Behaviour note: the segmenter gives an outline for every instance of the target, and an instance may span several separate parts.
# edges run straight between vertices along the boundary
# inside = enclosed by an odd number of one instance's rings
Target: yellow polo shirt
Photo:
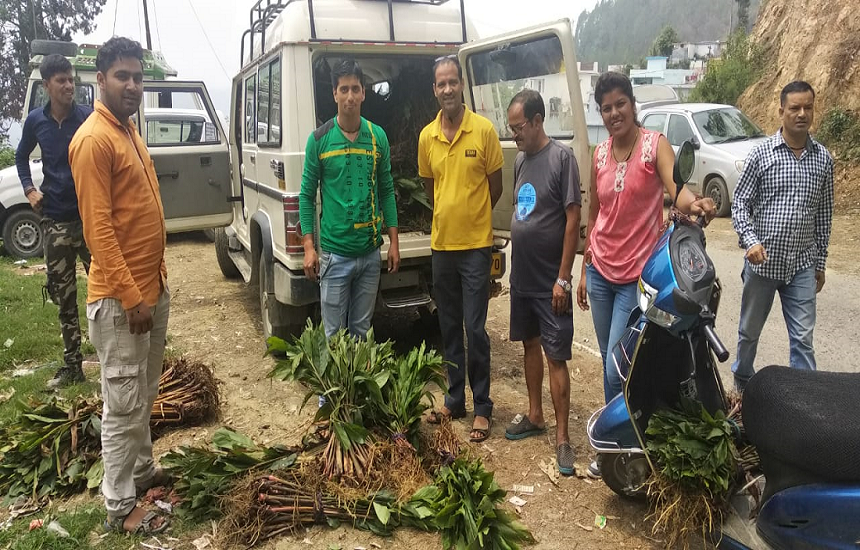
[[[465,250],[488,247],[493,243],[491,198],[487,176],[502,168],[504,164],[503,154],[496,130],[490,121],[466,108],[462,122],[452,142],[448,141],[441,129],[441,111],[435,120],[423,128],[419,138],[418,155],[419,177],[434,179],[434,203],[431,239],[431,249],[445,251]]]

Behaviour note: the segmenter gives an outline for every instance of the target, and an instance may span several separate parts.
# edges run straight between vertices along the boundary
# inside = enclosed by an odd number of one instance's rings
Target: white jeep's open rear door
[[[544,99],[546,110],[545,129],[548,135],[571,147],[578,163],[583,201],[582,206],[581,234],[585,236],[591,175],[591,161],[585,113],[577,67],[573,34],[570,19],[561,20],[473,42],[460,47],[459,57],[464,73],[466,102],[474,111],[493,122],[501,140],[505,161],[503,172],[503,194],[493,213],[493,224],[495,235],[509,237],[513,206],[513,171],[517,148],[507,127],[507,106],[517,91],[528,88],[538,91]]]
[[[227,199],[232,195],[228,139],[223,127],[220,114],[215,109],[203,82],[165,81],[144,81],[143,124],[141,130],[156,169],[168,232],[196,230],[230,225],[233,215],[232,204]]]

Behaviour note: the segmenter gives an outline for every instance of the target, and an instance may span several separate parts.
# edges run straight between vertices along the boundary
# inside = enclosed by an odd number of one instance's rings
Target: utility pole
[[[143,4],[144,15],[146,46],[147,50],[152,50],[150,30],[148,14],[147,0],[142,0]]]

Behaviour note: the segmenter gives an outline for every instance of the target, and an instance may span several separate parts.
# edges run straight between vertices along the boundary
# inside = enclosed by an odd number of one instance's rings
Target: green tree
[[[671,56],[675,43],[680,42],[680,38],[674,28],[669,25],[665,25],[655,39],[649,51],[649,55],[656,56],[662,56],[667,57]]]
[[[578,59],[586,61],[597,61],[602,65],[636,63],[640,56],[647,53],[663,27],[668,25],[675,29],[681,41],[685,42],[726,37],[731,34],[730,21],[734,24],[737,19],[735,0],[710,2],[699,0],[598,0],[592,10],[581,12],[576,22],[575,35]],[[749,0],[748,18],[752,23],[760,11],[761,0]]]
[[[713,59],[709,62],[705,73],[691,93],[690,101],[697,102],[721,103],[735,105],[739,96],[759,77],[763,64],[763,56],[759,47],[751,41],[745,32],[738,30],[729,39],[720,59]]]
[[[12,120],[20,119],[26,91],[26,85],[29,73],[28,68],[31,41],[35,39],[70,40],[73,34],[80,31],[86,33],[92,32],[96,16],[101,12],[106,0],[0,0],[0,65],[0,133],[5,135]]]
[[[0,135],[0,169],[5,168],[14,164],[14,158],[15,152],[13,148],[9,145],[8,140],[5,136]]]
[[[738,3],[737,12],[737,29],[743,30],[745,32],[749,32],[749,20],[750,0],[734,0]]]

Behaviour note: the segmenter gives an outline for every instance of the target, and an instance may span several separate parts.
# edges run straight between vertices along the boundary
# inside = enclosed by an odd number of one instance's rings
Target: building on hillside
[[[673,44],[673,51],[669,59],[669,64],[676,64],[685,63],[690,61],[703,60],[720,57],[726,44],[726,41],[702,41],[700,42],[683,42]]]
[[[646,58],[647,66],[643,69],[632,69],[630,75],[631,80],[634,85],[653,84],[660,84],[672,87],[678,94],[682,101],[687,98],[697,82],[701,69],[668,69],[668,58],[663,56],[652,56]]]

